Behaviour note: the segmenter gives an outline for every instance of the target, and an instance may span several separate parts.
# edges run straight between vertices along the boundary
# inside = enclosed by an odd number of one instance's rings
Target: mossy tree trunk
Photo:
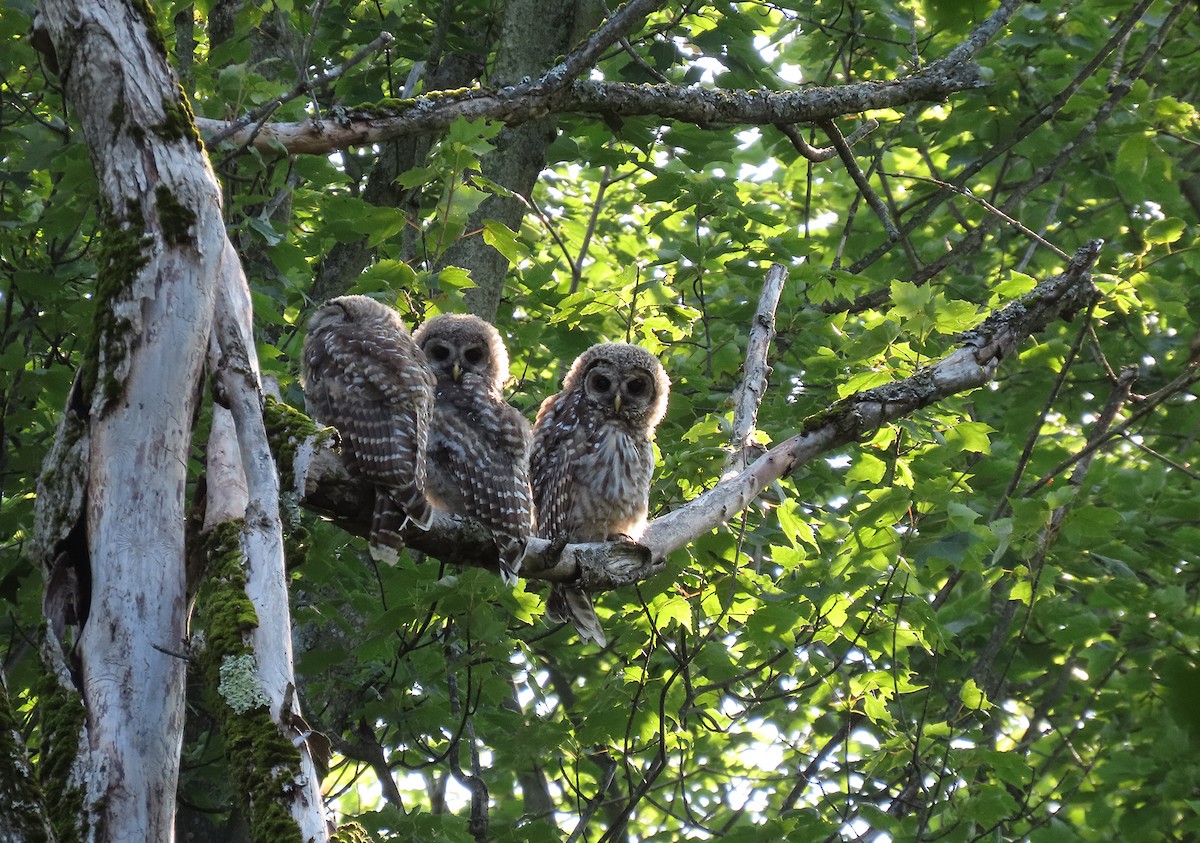
[[[39,482],[35,552],[46,564],[47,664],[58,688],[41,693],[42,775],[56,802],[47,811],[60,839],[172,841],[183,726],[189,592],[185,564],[186,483],[206,354],[234,421],[224,446],[255,500],[217,485],[209,496],[210,517],[217,514],[231,539],[254,611],[269,624],[250,623],[246,636],[256,667],[249,680],[258,683],[260,725],[291,750],[287,764],[272,756],[267,769],[245,771],[271,783],[257,786],[255,807],[271,802],[272,829],[289,828],[296,839],[327,840],[319,784],[307,746],[293,744],[299,712],[294,693],[274,467],[262,429],[259,377],[249,330],[249,296],[244,276],[222,225],[219,188],[194,127],[190,108],[168,68],[165,49],[148,6],[121,2],[45,0],[35,22],[35,38],[62,79],[67,98],[79,118],[97,178],[105,216],[93,339]]]
[[[58,649],[55,673],[66,694],[78,694],[87,708],[81,731],[56,733],[55,740],[78,740],[67,781],[48,784],[79,795],[73,816],[54,817],[61,836],[72,825],[84,840],[171,840],[184,713],[186,606],[184,556],[185,486],[198,384],[212,322],[221,230],[218,192],[148,12],[133,6],[48,0],[40,5],[35,27],[44,34],[87,143],[107,215],[91,352],[58,435],[74,465],[47,464],[38,498],[43,556],[51,566],[50,583],[63,568],[75,571],[69,616],[49,619],[52,631],[78,627],[78,640],[55,636],[49,647]],[[54,480],[69,475],[84,479],[85,497],[79,501],[72,486]]]

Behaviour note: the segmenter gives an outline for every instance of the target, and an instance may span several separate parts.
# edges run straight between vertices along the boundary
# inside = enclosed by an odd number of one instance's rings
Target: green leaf
[[[963,684],[960,690],[959,698],[965,707],[972,710],[983,710],[990,709],[993,705],[987,700],[986,696],[978,686],[974,679],[968,679]]]
[[[848,480],[860,481],[872,484],[878,484],[883,478],[887,471],[887,463],[871,454],[866,452],[861,452],[854,459],[852,466],[846,475]]]
[[[487,219],[484,223],[483,237],[485,242],[497,250],[511,263],[515,264],[519,262],[523,256],[521,248],[516,239],[516,233],[501,223]]]
[[[1186,223],[1180,218],[1168,218],[1153,221],[1146,229],[1143,236],[1148,244],[1167,244],[1175,242],[1181,238],[1186,230]]]
[[[984,422],[965,422],[956,425],[945,432],[944,437],[948,448],[956,450],[974,453],[987,454],[991,452],[991,434],[998,432],[993,428]]]

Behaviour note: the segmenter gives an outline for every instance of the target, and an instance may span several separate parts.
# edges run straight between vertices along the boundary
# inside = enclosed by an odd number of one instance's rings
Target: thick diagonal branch
[[[1004,358],[1014,354],[1021,342],[1059,319],[1069,319],[1098,295],[1088,273],[1098,254],[1101,241],[1092,241],[1075,255],[1065,272],[1045,281],[1018,300],[997,311],[964,336],[958,350],[903,380],[851,395],[809,419],[799,433],[775,447],[744,470],[676,510],[651,522],[639,545],[618,542],[569,545],[555,558],[545,540],[532,539],[522,572],[526,578],[555,581],[581,580],[587,589],[605,590],[642,581],[657,571],[665,557],[721,525],[745,508],[770,484],[790,474],[826,451],[869,437],[878,428],[922,408],[990,382]],[[347,475],[336,453],[326,446],[296,471],[296,487],[306,507],[331,517],[339,526],[359,535],[365,533],[372,508],[372,489]],[[496,550],[489,533],[481,525],[438,512],[428,532],[412,528],[405,535],[410,546],[450,564],[496,567]]]

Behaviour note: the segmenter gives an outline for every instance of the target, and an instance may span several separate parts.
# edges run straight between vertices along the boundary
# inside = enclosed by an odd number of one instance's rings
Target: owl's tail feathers
[[[407,520],[423,530],[428,530],[432,522],[433,514],[433,508],[426,496],[424,490],[415,484],[411,484],[391,489],[390,496]]]
[[[574,626],[583,641],[592,640],[602,647],[607,645],[606,637],[588,594],[580,588],[554,584],[551,589],[547,604],[546,617],[553,622],[569,622]]]
[[[414,486],[377,492],[369,538],[369,549],[373,559],[392,565],[396,564],[400,552],[405,546],[403,532],[408,523],[412,522],[422,529],[428,529],[432,519],[432,508],[422,491]]]
[[[511,587],[516,583],[527,549],[527,541],[521,538],[496,535],[496,539],[499,551],[499,565],[501,577],[505,584]]]

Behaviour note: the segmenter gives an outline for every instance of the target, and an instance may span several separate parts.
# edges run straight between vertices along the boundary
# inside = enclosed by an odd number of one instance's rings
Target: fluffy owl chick
[[[577,358],[566,375],[562,390],[542,403],[535,423],[531,471],[537,536],[573,542],[637,539],[645,528],[654,462],[652,436],[665,411],[671,382],[659,361],[645,349],[622,342],[594,345]],[[606,640],[587,593],[580,588],[554,584],[548,601],[547,615],[552,621],[571,621],[584,640],[592,639],[604,647]]]
[[[492,531],[499,550],[501,575],[508,584],[515,582],[532,528],[529,470],[530,426],[523,416],[503,399],[501,389],[508,376],[508,354],[498,331],[486,321],[471,315],[444,314],[427,321],[413,335],[436,377],[436,390],[427,456],[427,492],[437,506],[481,522]]]
[[[410,521],[427,530],[432,509],[426,495],[425,451],[434,395],[434,378],[422,354],[396,311],[368,297],[355,295],[331,299],[311,316],[303,348],[301,378],[309,414],[319,422],[337,428],[341,437],[343,459],[349,471],[375,484],[375,504],[369,539],[372,557],[394,564],[403,545],[402,529]]]

